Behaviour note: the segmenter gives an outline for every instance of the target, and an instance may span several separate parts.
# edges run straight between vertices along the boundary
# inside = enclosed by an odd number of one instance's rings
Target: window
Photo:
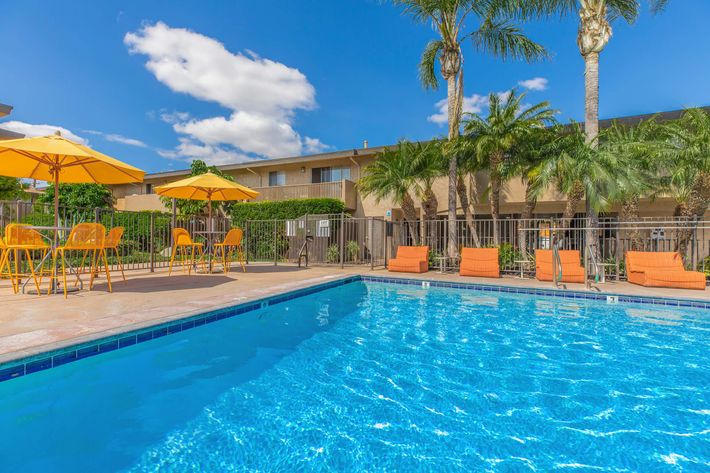
[[[152,194],[153,192],[152,188],[152,184],[148,183],[146,183],[145,188],[145,194]]]
[[[350,168],[346,166],[339,166],[333,167],[312,168],[312,183],[336,182],[345,179],[350,179]]]
[[[285,172],[281,171],[273,171],[269,173],[269,187],[276,186],[282,186],[286,184],[286,179]]]

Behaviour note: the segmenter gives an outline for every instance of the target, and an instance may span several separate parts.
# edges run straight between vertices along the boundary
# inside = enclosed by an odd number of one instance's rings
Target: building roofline
[[[308,155],[281,158],[257,160],[243,163],[236,163],[217,166],[220,171],[228,171],[251,168],[255,168],[288,164],[296,164],[300,162],[314,162],[343,158],[353,158],[372,155],[380,152],[389,147],[396,146],[396,143],[391,145],[344,150]],[[667,121],[679,118],[686,109],[679,109],[670,111],[632,115],[599,120],[600,128],[607,128],[614,122],[625,125],[634,125],[644,120],[657,116],[660,121]],[[168,171],[146,174],[144,179],[157,179],[183,176],[190,173],[190,169],[181,169],[183,170]],[[710,114],[710,106],[699,107]]]

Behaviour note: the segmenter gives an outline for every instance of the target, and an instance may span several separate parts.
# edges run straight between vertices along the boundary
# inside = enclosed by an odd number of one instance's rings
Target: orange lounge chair
[[[676,252],[651,252],[627,251],[625,255],[627,278],[630,283],[651,287],[660,287],[690,289],[704,290],[706,286],[706,279],[704,273],[693,271],[686,271],[680,254]]]
[[[460,276],[472,276],[496,278],[500,278],[499,259],[499,253],[498,248],[463,248],[461,253]]]
[[[578,250],[559,250],[559,254],[561,266],[561,282],[576,283],[585,283],[585,272],[584,267],[580,265],[580,254]],[[537,249],[535,253],[536,278],[541,281],[553,281],[553,250],[541,250]]]
[[[428,246],[399,246],[397,250],[397,254],[396,258],[392,259],[388,262],[388,271],[393,272],[424,273],[428,271]]]

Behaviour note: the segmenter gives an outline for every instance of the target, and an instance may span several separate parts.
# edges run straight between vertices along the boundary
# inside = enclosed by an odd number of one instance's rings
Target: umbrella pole
[[[54,183],[54,244],[55,248],[58,243],[58,238],[59,206],[59,188],[58,190],[59,182],[59,171],[57,166],[53,171]]]

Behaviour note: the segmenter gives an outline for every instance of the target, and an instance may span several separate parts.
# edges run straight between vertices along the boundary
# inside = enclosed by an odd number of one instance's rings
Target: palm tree
[[[511,159],[509,165],[505,167],[503,173],[506,178],[520,177],[525,188],[523,209],[519,220],[518,241],[518,247],[523,257],[527,257],[527,240],[525,228],[530,225],[537,202],[538,196],[534,191],[534,184],[539,177],[539,167],[554,154],[554,142],[557,137],[552,128],[542,128],[534,130],[523,140],[516,145],[511,154]]]
[[[635,227],[635,223],[639,221],[639,206],[640,198],[646,194],[653,194],[653,189],[658,189],[659,181],[657,177],[659,169],[656,154],[658,147],[658,127],[655,118],[643,121],[635,127],[624,126],[616,122],[610,127],[602,132],[600,136],[600,152],[605,153],[610,153],[617,158],[627,177],[616,189],[616,193],[609,196],[610,200],[620,204],[620,221],[633,227],[627,234],[630,241],[630,250],[643,250],[643,240],[639,231]]]
[[[464,215],[468,234],[474,247],[480,247],[481,244],[475,223],[475,206],[479,201],[479,196],[476,178],[476,174],[484,169],[483,163],[474,146],[472,140],[465,137],[461,137],[452,142],[448,142],[449,146],[449,152],[458,158],[457,169],[457,193]],[[469,244],[467,240],[465,244]]]
[[[585,196],[595,211],[603,210],[610,205],[609,195],[615,195],[619,186],[627,179],[625,167],[619,165],[618,158],[612,153],[601,153],[587,142],[582,127],[574,123],[566,127],[555,127],[556,137],[549,146],[549,155],[536,169],[536,177],[529,185],[532,196],[540,197],[551,186],[568,197],[562,218],[563,227],[568,228],[579,204]]]
[[[511,90],[504,98],[497,94],[491,93],[489,97],[489,115],[485,118],[472,114],[468,114],[464,126],[465,133],[473,140],[476,151],[487,160],[490,177],[490,191],[489,198],[493,223],[493,239],[496,246],[500,244],[498,223],[500,216],[500,194],[503,183],[503,167],[511,152],[515,146],[529,138],[533,131],[544,128],[553,124],[555,111],[550,108],[548,102],[542,102],[527,108],[523,107],[522,102],[526,95]]]
[[[412,191],[418,192],[419,184],[416,178],[416,162],[412,157],[414,153],[414,144],[402,140],[396,148],[386,148],[380,153],[375,161],[363,171],[363,176],[359,179],[357,186],[364,196],[373,196],[378,203],[384,199],[390,199],[402,208],[404,218],[417,245],[419,241],[417,226],[417,216]]]
[[[433,188],[434,181],[447,174],[448,162],[443,151],[443,143],[437,140],[424,143],[416,143],[410,148],[414,177],[418,184],[416,188],[417,197],[420,199],[424,216],[424,227],[428,226],[428,233],[426,227],[423,231],[428,234],[428,246],[438,248],[437,238],[438,234],[435,221],[438,215],[438,200]]]
[[[662,130],[666,135],[658,154],[662,167],[666,172],[662,179],[664,191],[673,196],[677,204],[674,214],[686,220],[691,220],[703,217],[710,203],[710,114],[702,109],[687,109],[679,120],[665,125]],[[692,229],[684,229],[679,236],[676,250],[685,256]]]
[[[420,22],[433,25],[438,34],[438,39],[430,41],[425,48],[419,66],[420,78],[425,88],[438,89],[438,81],[435,62],[439,61],[441,75],[447,83],[448,137],[451,141],[458,137],[463,106],[463,66],[462,44],[469,39],[476,52],[489,53],[501,58],[535,60],[546,56],[545,49],[525,36],[514,21],[523,18],[534,11],[518,0],[391,0],[396,5],[402,7],[404,12]],[[456,217],[457,203],[456,188],[458,175],[456,157],[450,157],[448,175],[448,252],[451,257],[458,255]],[[477,21],[474,28],[467,28],[472,20]]]
[[[633,23],[639,15],[640,9],[640,0],[530,0],[531,5],[538,9],[539,13],[548,14],[552,13],[571,14],[578,14],[580,19],[577,39],[577,43],[585,64],[585,132],[587,141],[593,148],[597,146],[599,130],[599,57],[611,38],[613,21],[621,17],[629,24]],[[589,228],[595,227],[598,221],[598,217],[591,202],[586,201],[586,212],[589,223]],[[661,11],[667,4],[669,0],[648,0],[652,12],[656,13]],[[596,238],[595,231],[587,230],[587,238],[590,242]]]

